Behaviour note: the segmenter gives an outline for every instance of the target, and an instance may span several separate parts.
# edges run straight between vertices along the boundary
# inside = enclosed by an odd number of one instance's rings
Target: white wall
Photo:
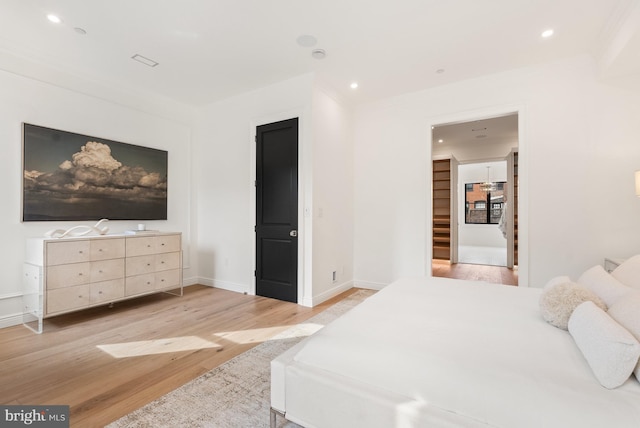
[[[313,305],[352,287],[353,267],[353,144],[351,111],[329,95],[316,85],[313,94],[313,243],[313,301],[306,301],[306,305]],[[336,277],[334,282],[333,271]]]
[[[190,187],[191,137],[191,126],[184,120],[192,114],[190,109],[167,102],[164,106],[155,98],[146,111],[143,104],[137,103],[135,108],[124,106],[130,99],[116,101],[113,94],[108,97],[91,95],[65,87],[68,82],[51,84],[10,72],[0,70],[0,142],[3,153],[0,170],[2,209],[0,213],[0,234],[3,238],[0,244],[0,257],[3,262],[3,268],[0,272],[0,327],[21,322],[21,282],[25,239],[29,237],[42,236],[46,231],[57,228],[65,229],[77,224],[65,222],[37,222],[21,223],[22,150],[21,123],[23,122],[145,146],[169,151],[169,192],[168,221],[148,222],[151,228],[184,232],[185,266],[189,267],[191,245],[189,225],[190,207],[190,193],[182,190]],[[107,224],[112,232],[121,232],[134,226],[136,222],[112,221]],[[188,268],[186,272],[187,282],[194,273]],[[173,117],[168,111],[178,112]]]
[[[253,271],[255,267],[255,190],[253,184],[255,177],[255,126],[294,117],[300,117],[299,162],[299,232],[298,243],[300,247],[298,302],[307,305],[314,305],[351,286],[353,266],[352,236],[353,222],[352,193],[352,143],[349,110],[330,97],[315,83],[314,76],[309,74],[209,105],[202,110],[194,134],[194,160],[195,180],[198,184],[197,196],[198,268],[201,283],[240,292],[255,293]],[[336,270],[338,279],[333,283],[331,273]]]
[[[511,110],[510,106],[520,106],[520,194],[526,197],[521,200],[520,223],[520,263],[529,265],[519,273],[522,282],[541,287],[553,275],[568,274],[575,277],[607,256],[628,256],[640,251],[640,202],[633,194],[633,172],[640,167],[639,93],[637,76],[626,81],[597,82],[593,61],[587,56],[488,76],[405,95],[360,107],[356,112],[355,135],[355,283],[384,285],[401,276],[426,274],[429,270],[430,253],[427,230],[430,217],[430,140],[429,125],[446,122],[456,115],[470,118],[476,112],[485,113],[489,110]]]
[[[202,109],[194,131],[194,178],[198,186],[196,195],[198,248],[198,269],[200,283],[241,292],[254,293],[255,217],[255,126],[299,116],[299,183],[300,199],[298,244],[308,250],[310,257],[311,218],[303,215],[303,208],[310,208],[312,143],[311,122],[312,75],[305,75],[209,105]],[[311,295],[311,288],[299,291],[299,297]],[[300,275],[312,275],[310,270],[300,270]],[[304,278],[300,283],[312,282]],[[301,260],[300,267],[308,264]]]
[[[499,229],[497,224],[465,224],[465,184],[483,182],[487,180],[487,166],[491,166],[490,173],[490,180],[498,182],[503,181],[507,181],[507,168],[506,161],[501,162],[492,162],[461,164],[458,168],[458,189],[457,194],[458,198],[458,244],[462,246],[472,246],[495,247],[506,248],[507,242]]]

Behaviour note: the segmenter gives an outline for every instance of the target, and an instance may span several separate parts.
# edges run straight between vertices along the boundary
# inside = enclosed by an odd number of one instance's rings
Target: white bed
[[[541,290],[440,278],[406,278],[393,283],[272,362],[271,405],[275,412],[307,428],[373,427],[564,427],[640,427],[640,384],[633,375],[622,385],[614,389],[606,389],[597,381],[581,352],[568,332],[549,325],[541,317],[538,302]]]

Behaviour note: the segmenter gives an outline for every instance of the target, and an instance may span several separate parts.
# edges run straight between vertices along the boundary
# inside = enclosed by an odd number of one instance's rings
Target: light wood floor
[[[444,277],[487,282],[509,285],[518,285],[518,273],[517,269],[509,269],[505,267],[468,264],[451,264],[447,261],[433,260],[432,267],[432,275],[438,277]]]
[[[352,289],[314,308],[308,308],[290,303],[200,286],[189,286],[182,297],[160,294],[119,303],[112,308],[101,307],[45,320],[45,332],[39,336],[22,326],[0,329],[0,404],[44,405],[51,404],[70,405],[71,427],[101,427],[146,404],[234,357],[292,325],[302,322],[357,290]]]

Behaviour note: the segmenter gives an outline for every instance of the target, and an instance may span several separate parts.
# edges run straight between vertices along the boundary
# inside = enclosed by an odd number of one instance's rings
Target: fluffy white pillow
[[[548,281],[544,288],[549,288],[559,284],[571,282],[571,280],[569,276],[557,276]]]
[[[581,285],[589,289],[599,296],[604,301],[607,306],[610,306],[617,300],[633,290],[632,288],[625,285],[604,270],[603,266],[597,265],[586,271],[578,278],[577,282]]]
[[[636,255],[626,260],[615,269],[612,274],[617,280],[626,285],[632,287],[636,289],[640,289],[640,255]]]
[[[592,302],[584,302],[575,309],[568,323],[569,332],[591,368],[597,379],[604,387],[611,389],[620,386],[628,379],[635,368],[640,357],[640,344],[636,338],[600,308]]]
[[[545,287],[541,294],[539,301],[542,317],[549,323],[561,329],[567,330],[568,321],[572,313],[577,306],[586,301],[592,301],[605,311],[606,305],[596,294],[584,287],[576,283],[570,282],[563,282],[549,287]]]
[[[625,328],[640,342],[640,292],[635,291],[616,301],[609,309],[608,312],[609,316]],[[634,370],[635,377],[640,381],[640,361]]]

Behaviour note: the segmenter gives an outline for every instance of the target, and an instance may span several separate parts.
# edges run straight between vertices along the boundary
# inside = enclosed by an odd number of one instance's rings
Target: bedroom
[[[185,283],[198,283],[241,292],[251,292],[252,275],[251,162],[250,127],[294,115],[302,116],[306,171],[304,194],[310,220],[305,225],[306,264],[299,291],[303,304],[312,305],[350,286],[380,288],[401,276],[422,275],[428,272],[430,207],[428,197],[429,126],[516,110],[522,112],[525,208],[525,250],[519,278],[536,287],[557,274],[576,275],[607,257],[626,257],[639,252],[637,243],[628,237],[640,236],[639,203],[633,191],[633,174],[640,165],[639,93],[637,68],[627,75],[616,77],[616,63],[612,57],[592,56],[585,51],[524,66],[498,70],[428,88],[417,88],[351,108],[333,99],[314,73],[302,73],[197,107],[124,88],[105,87],[100,81],[71,77],[66,71],[29,61],[26,51],[14,56],[6,45],[1,53],[0,135],[3,142],[2,177],[4,208],[0,214],[3,242],[0,252],[7,267],[0,275],[0,319],[2,327],[19,323],[21,265],[25,238],[44,234],[51,225],[20,224],[20,122],[30,122],[169,150],[172,184],[175,188],[169,208],[169,220],[157,228],[183,231]],[[627,47],[631,52],[638,37],[638,2],[619,2],[629,19],[617,21],[622,35],[631,25],[636,34]],[[623,65],[630,51],[611,47]],[[337,283],[332,282],[331,271],[338,271]],[[538,22],[530,25],[538,38]],[[3,32],[3,40],[17,42]],[[613,76],[602,78],[609,69]],[[610,2],[599,2],[612,9]]]

